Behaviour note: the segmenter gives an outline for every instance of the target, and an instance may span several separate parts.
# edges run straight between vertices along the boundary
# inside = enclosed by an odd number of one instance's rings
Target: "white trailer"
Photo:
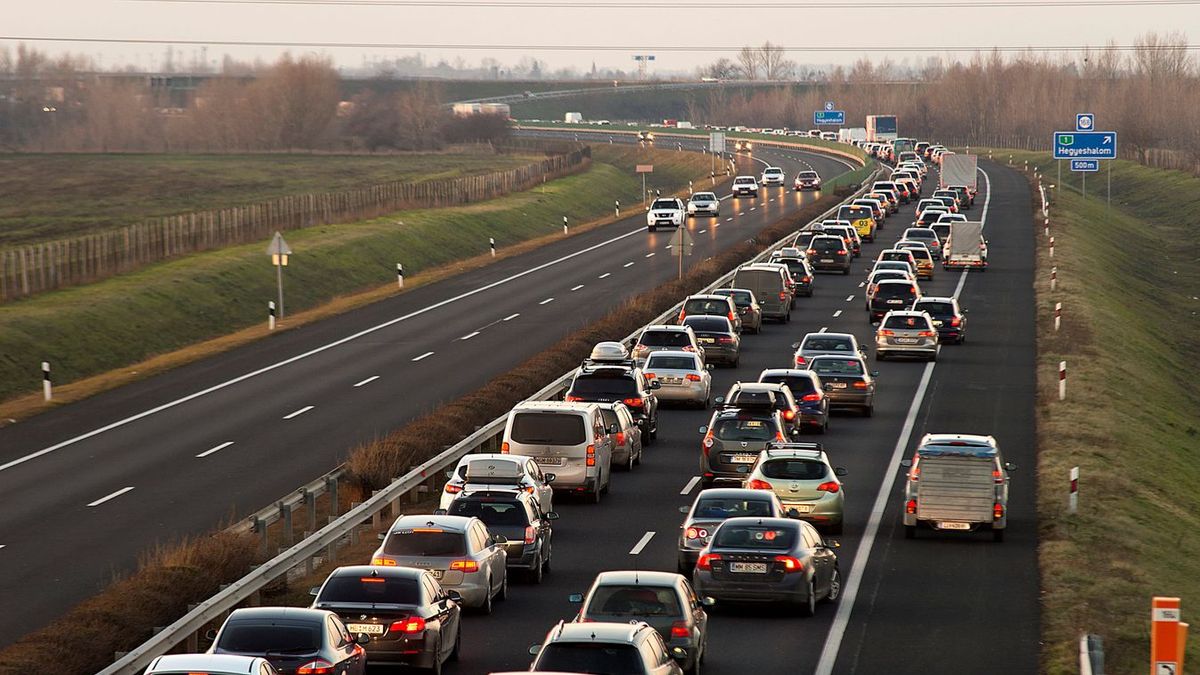
[[[583,118],[582,113],[578,112],[566,112],[564,118],[564,122],[578,124],[583,122]]]
[[[939,190],[952,186],[966,186],[973,196],[977,191],[977,156],[966,154],[949,154],[943,155],[941,168],[939,174]]]
[[[838,140],[844,143],[853,144],[857,141],[865,141],[867,138],[867,131],[865,127],[858,127],[856,128],[843,128],[838,131]]]
[[[951,222],[950,231],[944,246],[942,262],[944,269],[961,268],[971,268],[986,272],[987,264],[987,243],[983,235],[984,223],[979,221]]]

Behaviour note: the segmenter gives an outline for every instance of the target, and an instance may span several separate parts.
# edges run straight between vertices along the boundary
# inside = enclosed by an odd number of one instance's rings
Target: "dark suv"
[[[774,406],[781,416],[789,429],[789,436],[799,432],[801,428],[800,408],[793,394],[786,384],[761,382],[753,383],[735,382],[724,397],[716,397],[715,402],[719,408],[737,408],[742,407],[747,399],[760,396],[768,392],[773,394]]]
[[[788,426],[776,408],[775,392],[763,392],[739,397],[739,403],[745,407],[718,410],[714,413],[709,424],[700,428],[700,433],[704,435],[701,445],[700,466],[702,487],[711,488],[716,480],[742,481],[749,473],[757,462],[759,452],[770,442],[782,442],[787,440]]]
[[[825,235],[813,237],[806,252],[810,264],[814,270],[830,270],[841,271],[843,275],[848,275],[851,269],[853,254],[841,236]]]
[[[937,297],[927,296],[919,299],[913,306],[914,311],[923,311],[930,315],[934,326],[938,333],[941,342],[959,344],[965,342],[966,336],[966,310],[962,309],[954,297]]]
[[[552,557],[552,532],[551,521],[558,519],[558,514],[553,512],[543,513],[536,499],[529,492],[514,490],[485,490],[462,494],[454,499],[447,510],[448,515],[480,518],[487,527],[489,534],[502,534],[508,539],[504,546],[507,556],[506,566],[510,569],[523,570],[534,584],[541,583],[544,572],[549,571]]]
[[[618,365],[596,365],[586,361],[576,375],[565,397],[566,402],[622,402],[628,407],[641,428],[644,443],[649,444],[656,439],[658,423],[658,400],[653,391],[661,386],[658,381],[651,382],[646,379],[641,370],[635,367],[631,360]]]
[[[878,283],[869,303],[870,323],[878,323],[887,312],[895,310],[909,310],[920,296],[917,285],[913,282],[904,280],[883,280]]]

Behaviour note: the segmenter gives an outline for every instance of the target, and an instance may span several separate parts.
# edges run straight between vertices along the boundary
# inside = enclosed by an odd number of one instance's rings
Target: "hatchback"
[[[954,297],[940,297],[926,296],[919,299],[914,305],[913,310],[928,313],[934,326],[938,332],[939,340],[944,343],[948,342],[958,344],[965,342],[966,336],[966,316],[967,310],[961,308]]]
[[[910,227],[905,230],[901,238],[903,240],[920,242],[925,244],[931,255],[934,260],[940,259],[941,255],[941,242],[934,230],[926,227]]]
[[[738,288],[723,288],[712,291],[713,295],[724,295],[733,299],[736,308],[738,312],[743,330],[756,334],[761,332],[763,313],[752,290]]]
[[[762,396],[769,394],[773,399],[775,409],[779,412],[789,431],[788,436],[793,435],[801,430],[800,410],[795,398],[786,384],[757,382],[735,382],[724,396],[715,398],[715,402],[719,407],[732,408],[751,407],[758,404]]]
[[[706,363],[723,364],[736,368],[740,358],[740,338],[731,321],[725,316],[693,315],[683,319],[682,324],[691,328],[694,332],[699,343],[704,350]]]
[[[631,362],[619,365],[585,362],[577,372],[565,396],[567,402],[623,403],[628,407],[641,428],[644,442],[653,444],[658,428],[658,401],[655,393],[659,385],[648,380],[640,369],[632,366]]]
[[[885,315],[876,332],[876,358],[881,361],[892,356],[911,356],[923,358],[928,361],[935,361],[939,350],[939,336],[928,314],[922,311],[892,311]]]
[[[446,509],[456,496],[466,490],[488,487],[509,487],[526,491],[534,495],[545,510],[553,510],[553,489],[551,485],[556,476],[552,473],[545,473],[533,458],[516,455],[495,453],[466,454],[459,462],[457,466],[446,474],[448,479],[442,494],[439,508]]]
[[[547,635],[543,644],[531,646],[529,651],[535,658],[529,670],[535,672],[574,673],[608,673],[626,675],[682,675],[683,671],[679,662],[686,660],[687,654],[682,648],[669,649],[659,632],[645,622],[609,622],[565,623],[560,621]]]
[[[827,221],[823,225],[823,231],[827,234],[843,237],[842,238],[850,249],[854,257],[859,257],[861,253],[862,239],[854,228],[847,224],[841,224],[845,221],[838,221],[834,223]]]
[[[825,235],[821,234],[812,238],[807,251],[807,257],[814,270],[830,270],[839,271],[846,276],[850,273],[853,257],[852,250],[841,236]]]
[[[829,402],[824,393],[824,387],[819,377],[810,370],[794,369],[767,369],[760,372],[759,382],[784,384],[788,386],[799,409],[800,426],[822,434],[829,430]]]
[[[814,332],[806,334],[800,342],[793,343],[792,347],[796,350],[793,356],[793,362],[796,368],[804,368],[814,356],[826,354],[837,355],[854,355],[861,356],[865,355],[865,351],[858,343],[856,338],[853,334],[845,333]]]
[[[881,269],[871,273],[868,278],[864,287],[865,307],[865,311],[870,311],[870,302],[876,291],[880,282],[887,280],[899,280],[911,282],[915,282],[915,278],[912,273],[906,270],[898,269]]]
[[[916,270],[918,279],[932,279],[934,274],[934,261],[932,255],[929,250],[924,241],[909,241],[901,240],[894,245],[897,248],[909,250],[912,254],[917,264]]]
[[[844,489],[839,478],[847,473],[844,468],[832,466],[821,445],[817,443],[772,443],[760,455],[759,462],[743,484],[748,489],[772,491],[780,500],[786,513],[795,512],[799,518],[806,520],[830,534],[842,534],[844,519]]]
[[[699,433],[703,434],[700,457],[701,483],[705,488],[712,486],[716,480],[730,480],[741,481],[757,461],[758,452],[769,442],[786,440],[787,426],[775,408],[774,396],[771,396],[764,404],[746,408],[718,410],[714,412],[708,425],[700,427]]]
[[[899,261],[908,263],[911,272],[915,275],[917,266],[916,261],[911,252],[905,249],[890,248],[884,250],[879,253],[876,259],[877,263],[888,261]],[[877,267],[874,269],[887,269]]]
[[[918,213],[916,218],[912,224],[917,227],[928,227],[938,220],[944,214],[948,214],[949,210],[944,207],[932,206]]]
[[[558,513],[544,511],[535,499],[525,492],[501,489],[486,489],[472,492],[465,492],[453,501],[447,511],[449,515],[481,519],[491,536],[501,535],[507,540],[504,544],[507,567],[525,575],[535,584],[541,583],[544,573],[551,568],[553,551],[552,532],[552,521],[558,520]]]
[[[786,266],[792,279],[795,283],[795,296],[813,297],[813,287],[814,273],[805,256],[798,256],[781,256],[772,258],[772,262]]]
[[[611,429],[615,426],[617,431],[609,434],[613,437],[613,446],[612,465],[630,472],[634,466],[641,463],[644,446],[641,426],[628,407],[623,402],[599,403],[600,410],[607,428]],[[688,354],[693,360],[697,357]],[[547,505],[546,510],[550,510]]]
[[[682,506],[678,509],[686,516],[680,527],[678,546],[677,568],[680,574],[691,577],[700,550],[707,544],[711,534],[722,521],[735,517],[785,517],[781,503],[774,493],[736,487],[732,488],[709,488],[700,491],[691,506]]]
[[[230,655],[206,654],[173,654],[156,657],[149,665],[142,675],[193,675],[200,672],[206,675],[278,675],[278,671],[267,660],[260,657],[250,657]]]
[[[831,408],[853,408],[858,410],[866,417],[872,416],[877,372],[868,371],[865,358],[860,356],[838,356],[827,355],[813,357],[808,367],[821,378]]]
[[[703,361],[704,351],[700,346],[692,329],[686,326],[656,325],[650,325],[643,330],[633,348],[632,353],[633,358],[639,363],[643,363],[650,353],[661,350],[679,350],[697,353]]]
[[[329,611],[294,607],[252,607],[236,609],[228,616],[216,634],[208,653],[263,657],[282,675],[294,675],[317,672],[336,672],[348,675],[365,675],[366,653],[362,645],[370,640],[364,635],[353,637],[337,614]]]
[[[710,399],[712,379],[709,370],[694,353],[679,351],[659,351],[651,354],[646,362],[644,375],[648,378],[661,384],[656,394],[660,401],[684,402],[700,408],[707,408]]]

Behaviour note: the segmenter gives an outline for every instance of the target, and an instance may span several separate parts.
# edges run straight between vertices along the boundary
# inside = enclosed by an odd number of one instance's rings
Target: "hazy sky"
[[[448,6],[436,0],[423,0],[426,6],[366,6],[386,0],[358,0],[358,5],[171,3],[162,0],[0,0],[2,36],[218,41],[459,45],[627,45],[637,50],[546,51],[525,48],[506,50],[290,47],[291,51],[327,53],[343,66],[361,66],[365,58],[422,52],[432,61],[461,57],[470,65],[487,56],[514,64],[524,56],[535,56],[553,67],[602,67],[633,69],[632,54],[655,53],[659,70],[689,70],[723,55],[735,55],[712,49],[768,41],[808,51],[790,50],[789,57],[800,63],[848,63],[863,55],[896,61],[928,54],[821,51],[823,47],[920,46],[1000,46],[1100,45],[1111,39],[1127,45],[1145,31],[1191,30],[1190,38],[1200,32],[1200,1],[1190,5],[985,7],[997,0],[929,0],[917,4],[954,4],[956,7],[912,7],[912,1],[847,0],[842,3],[798,0],[697,0],[696,4],[646,0],[657,8],[633,0],[556,0],[571,7],[498,7],[485,0],[480,7]],[[143,68],[162,67],[167,46],[157,45],[36,43],[44,51],[71,51],[101,57],[105,66],[130,62]],[[245,58],[271,58],[289,48],[212,45],[207,52],[210,61],[226,53]],[[184,62],[199,53],[199,46],[181,45],[178,48]],[[654,51],[665,46],[696,46],[695,52]],[[624,1],[626,8],[596,7],[604,3]],[[0,46],[15,47],[16,42],[0,40]],[[737,10],[745,1],[759,6]]]

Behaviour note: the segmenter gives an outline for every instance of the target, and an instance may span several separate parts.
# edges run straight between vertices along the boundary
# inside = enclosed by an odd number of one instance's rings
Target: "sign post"
[[[711,132],[709,136],[709,144],[708,149],[711,160],[711,170],[710,175],[713,180],[715,186],[715,176],[716,158],[718,154],[724,152],[726,145],[726,138],[724,132]]]
[[[288,265],[288,259],[292,252],[290,248],[282,236],[280,232],[277,231],[267,249],[267,254],[271,256],[272,262],[276,269],[277,285],[278,318],[282,319],[284,316],[284,306],[282,280],[282,268]]]
[[[668,245],[671,251],[671,255],[678,257],[679,261],[678,272],[678,278],[681,279],[683,271],[683,257],[692,255],[692,249],[694,245],[694,241],[690,234],[685,226],[680,226],[676,230]]]
[[[1151,655],[1151,675],[1180,675],[1183,671],[1183,656],[1186,643],[1186,624],[1181,623],[1181,598],[1155,596],[1152,600]]]
[[[643,204],[645,204],[647,197],[646,178],[646,174],[653,172],[653,165],[636,165],[635,172],[642,175],[642,190]]]

